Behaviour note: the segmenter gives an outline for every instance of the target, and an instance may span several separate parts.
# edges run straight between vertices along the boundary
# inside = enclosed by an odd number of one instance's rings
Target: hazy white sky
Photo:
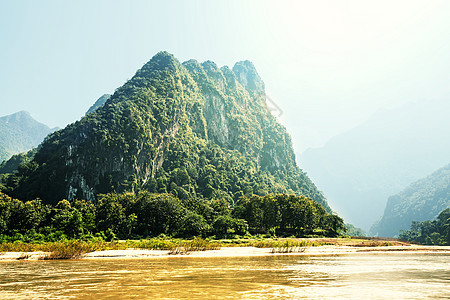
[[[49,125],[62,127],[81,117],[92,103],[104,93],[110,93],[134,75],[135,71],[159,51],[166,50],[172,53],[181,61],[193,58],[200,61],[213,60],[219,65],[232,65],[237,61],[247,59],[253,61],[265,83],[269,95],[283,111],[281,119],[291,133],[297,154],[308,147],[319,146],[332,136],[362,122],[379,109],[397,106],[408,101],[450,96],[450,1],[215,1],[44,1],[0,1],[0,116],[26,109],[38,120]]]

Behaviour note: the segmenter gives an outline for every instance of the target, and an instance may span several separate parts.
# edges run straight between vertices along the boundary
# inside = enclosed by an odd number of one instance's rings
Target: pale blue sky
[[[284,112],[280,119],[292,135],[297,154],[308,147],[319,146],[332,136],[362,122],[379,109],[393,107],[409,101],[450,96],[450,1],[179,1],[42,1],[0,0],[0,116],[26,109],[38,120],[49,125],[62,127],[80,118],[94,101],[104,93],[111,93],[129,78],[158,51],[166,50],[172,53],[181,61],[193,58],[200,61],[213,60],[219,65],[233,65],[237,60],[252,60],[266,84],[268,94]]]

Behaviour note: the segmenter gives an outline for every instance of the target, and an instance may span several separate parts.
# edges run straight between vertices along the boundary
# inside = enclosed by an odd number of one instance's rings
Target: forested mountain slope
[[[398,235],[400,231],[409,229],[412,221],[422,221],[435,219],[439,214],[443,210],[450,207],[450,165],[448,165],[438,170],[426,178],[416,181],[401,192],[393,196],[389,197],[383,217],[371,230],[372,234],[385,237],[394,236]]]
[[[193,59],[182,64],[168,52],[159,52],[100,107],[80,120],[53,134],[41,145],[32,161],[20,167],[18,172],[5,178],[5,192],[12,196],[25,200],[39,197],[47,203],[55,203],[64,198],[94,200],[99,193],[147,190],[151,192],[170,192],[182,199],[191,197],[224,198],[232,203],[244,194],[291,193],[300,194],[310,197],[330,210],[323,195],[303,172],[297,167],[290,137],[286,130],[269,112],[265,104],[264,84],[252,63],[245,61],[236,63],[233,69],[226,67],[218,68],[215,63],[208,61],[201,64]]]

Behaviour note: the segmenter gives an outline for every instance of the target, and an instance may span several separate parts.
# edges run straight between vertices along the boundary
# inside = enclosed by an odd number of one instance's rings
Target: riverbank
[[[406,253],[415,254],[420,253],[424,254],[443,253],[448,253],[450,256],[450,246],[392,246],[370,247],[360,248],[362,247],[341,246],[327,245],[325,246],[318,246],[295,249],[291,252],[277,252],[270,248],[242,247],[223,247],[217,250],[211,250],[191,252],[177,255],[170,254],[170,251],[158,250],[140,250],[136,249],[120,250],[114,250],[98,251],[87,254],[83,259],[118,258],[156,258],[181,257],[197,257],[201,258],[216,257],[243,257],[262,256],[285,255],[320,256],[344,255],[370,253]]]
[[[252,243],[232,244],[232,240],[228,241],[218,241],[217,243],[222,246],[214,249],[200,251],[178,247],[167,250],[143,249],[130,248],[128,249],[105,249],[89,252],[79,256],[76,258],[83,259],[111,259],[118,258],[133,259],[156,258],[185,257],[241,257],[287,255],[322,256],[345,255],[364,254],[371,253],[375,254],[380,253],[386,254],[391,253],[399,253],[412,254],[421,253],[426,254],[443,253],[450,254],[450,246],[426,246],[411,244],[390,239],[386,240],[380,239],[354,239],[344,238],[326,239],[322,239],[287,239],[282,242],[285,244],[276,243],[272,240],[264,240],[252,244],[257,246],[250,246]],[[25,260],[40,260],[47,259],[52,253],[41,251],[35,251],[33,252],[6,252],[0,253],[0,261]],[[302,244],[310,246],[298,246],[298,241],[302,241]]]

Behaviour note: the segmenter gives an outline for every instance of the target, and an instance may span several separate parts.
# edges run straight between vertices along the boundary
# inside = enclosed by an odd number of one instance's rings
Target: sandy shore
[[[412,254],[421,253],[432,254],[441,253],[450,254],[450,246],[423,246],[419,245],[399,246],[360,247],[345,246],[328,245],[322,246],[303,248],[291,253],[273,253],[272,248],[240,247],[223,247],[218,250],[212,250],[192,252],[180,254],[171,254],[165,250],[152,250],[138,249],[97,251],[86,254],[82,259],[132,259],[155,258],[186,257],[197,257],[201,258],[220,257],[244,257],[263,256],[286,255],[319,256],[347,255],[366,254],[388,254],[386,253],[396,254],[400,253],[405,254]],[[42,259],[46,253],[40,252],[8,252],[4,253],[0,253],[0,261],[31,260],[35,260]]]

